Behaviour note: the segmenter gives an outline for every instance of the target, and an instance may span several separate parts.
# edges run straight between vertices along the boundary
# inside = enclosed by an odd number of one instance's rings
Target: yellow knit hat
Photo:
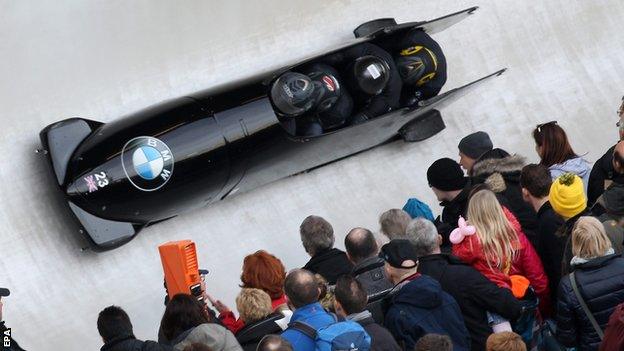
[[[587,200],[584,191],[584,186],[581,178],[573,173],[565,173],[556,179],[550,187],[549,198],[551,204],[556,213],[567,219],[572,218],[587,208]]]

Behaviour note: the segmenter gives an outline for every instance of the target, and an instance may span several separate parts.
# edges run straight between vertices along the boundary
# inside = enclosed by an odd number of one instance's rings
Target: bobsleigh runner
[[[94,250],[112,249],[129,241],[144,227],[175,216],[185,211],[212,203],[237,193],[245,192],[276,180],[318,167],[402,137],[406,141],[424,140],[445,128],[438,110],[485,82],[504,73],[503,69],[462,86],[409,106],[396,109],[362,123],[349,125],[315,136],[298,135],[287,129],[269,97],[272,82],[283,73],[320,60],[323,56],[336,53],[363,42],[373,43],[382,47],[407,31],[418,28],[429,34],[442,31],[472,14],[477,6],[430,21],[398,24],[392,19],[381,19],[365,23],[354,30],[356,38],[340,46],[306,58],[273,71],[238,82],[167,101],[106,124],[82,118],[71,118],[47,126],[40,133],[43,149],[66,202]]]

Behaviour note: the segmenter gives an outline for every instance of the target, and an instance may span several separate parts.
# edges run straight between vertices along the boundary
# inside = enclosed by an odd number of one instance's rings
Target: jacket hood
[[[204,323],[182,334],[174,343],[176,350],[182,350],[188,345],[196,342],[205,344],[215,351],[240,351],[241,348],[231,332],[222,326],[214,323]]]
[[[507,153],[501,150],[502,152],[496,154],[489,158],[481,159],[476,163],[474,165],[472,169],[472,176],[475,180],[475,183],[484,182],[493,191],[497,193],[505,191],[507,187],[506,182],[511,181],[515,183],[519,182],[519,176],[522,169],[526,163],[526,159],[522,156],[516,155],[511,155],[503,156]]]
[[[621,254],[614,254],[612,253],[607,255],[595,258],[583,263],[576,265],[575,269],[591,270],[603,267],[611,263],[611,261],[621,258]]]
[[[394,303],[398,303],[405,304],[424,309],[432,309],[441,305],[443,301],[442,294],[442,290],[440,284],[432,278],[421,274],[419,277],[403,286],[396,294],[393,300]]]
[[[260,321],[250,324],[245,325],[244,328],[237,332],[236,337],[238,341],[241,345],[255,341],[260,341],[261,338],[268,334],[278,334],[282,332],[282,328],[275,322],[285,317],[280,313],[273,313],[264,319]]]
[[[509,156],[499,157],[483,158],[474,164],[472,170],[472,176],[476,177],[489,175],[495,173],[505,174],[506,173],[519,172],[526,165],[526,161],[525,157],[518,155],[507,155]],[[501,153],[497,156],[505,155]]]
[[[563,163],[555,164],[549,167],[552,176],[557,177],[567,172],[573,173],[577,175],[581,178],[585,178],[591,170],[587,161],[580,157],[576,157],[565,161]]]

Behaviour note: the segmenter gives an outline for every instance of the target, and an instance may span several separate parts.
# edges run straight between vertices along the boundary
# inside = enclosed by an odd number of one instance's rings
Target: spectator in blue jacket
[[[302,322],[318,330],[335,322],[334,316],[325,311],[318,300],[319,296],[319,288],[314,276],[311,272],[303,269],[296,269],[288,273],[285,282],[285,292],[288,298],[288,305],[294,312],[290,320],[289,327],[280,335],[285,339],[292,344],[295,351],[315,351],[315,341],[304,333],[292,327],[294,322]]]
[[[386,261],[385,266],[389,277],[395,285],[384,323],[404,350],[413,350],[419,339],[426,334],[433,333],[447,335],[453,340],[453,351],[470,350],[470,336],[465,326],[461,311],[455,299],[447,293],[443,291],[439,283],[432,278],[417,273],[418,260],[416,251],[413,245],[409,240],[397,239],[383,246],[380,255]]]

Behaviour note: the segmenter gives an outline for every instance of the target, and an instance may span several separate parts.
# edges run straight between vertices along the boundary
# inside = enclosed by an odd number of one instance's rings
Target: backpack
[[[315,349],[318,351],[370,351],[371,345],[371,338],[361,325],[353,321],[346,320],[334,323],[317,330],[304,322],[298,321],[291,323],[290,328],[300,331],[305,335],[315,340]]]

